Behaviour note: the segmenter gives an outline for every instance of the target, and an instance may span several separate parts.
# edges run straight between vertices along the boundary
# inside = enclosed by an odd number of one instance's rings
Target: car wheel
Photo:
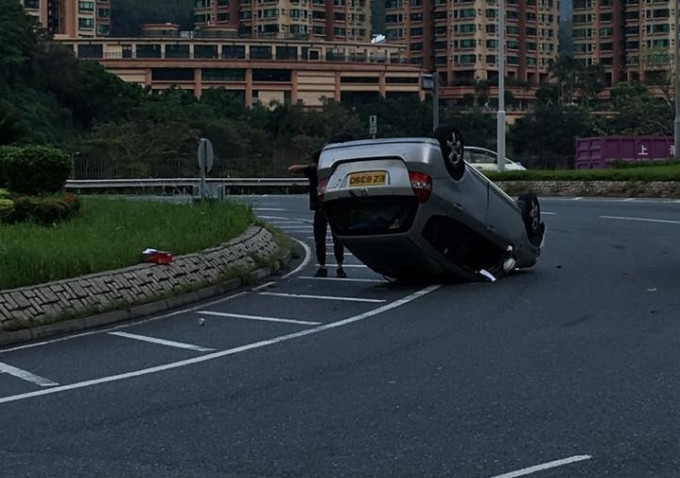
[[[537,196],[532,193],[527,193],[522,195],[518,198],[517,202],[521,210],[522,219],[529,239],[534,245],[538,245],[542,240],[542,236],[544,228],[541,219],[540,205]]]
[[[443,125],[437,127],[434,132],[433,136],[439,143],[446,167],[454,180],[458,180],[462,178],[465,170],[465,163],[463,158],[464,146],[462,135],[458,129],[450,125]]]

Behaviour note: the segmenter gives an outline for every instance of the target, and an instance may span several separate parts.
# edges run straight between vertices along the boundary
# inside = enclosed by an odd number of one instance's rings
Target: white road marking
[[[260,292],[259,295],[266,295],[279,297],[294,298],[316,299],[325,300],[352,301],[356,302],[360,302],[381,303],[386,301],[382,299],[354,298],[352,297],[330,296],[313,295],[301,294],[281,293],[269,292]]]
[[[289,209],[284,208],[264,207],[254,207],[253,210],[256,211],[286,211]]]
[[[306,325],[318,325],[322,322],[304,321],[291,319],[287,319],[267,317],[239,314],[218,312],[208,311],[201,311],[197,313],[208,315],[221,317],[240,318],[250,320],[254,320],[274,322],[297,324]]]
[[[259,291],[263,289],[267,288],[276,283],[275,281],[270,281],[255,287],[250,290],[255,291]]]
[[[322,325],[309,329],[237,347],[171,363],[116,375],[99,378],[32,392],[8,396],[0,398],[0,404],[18,401],[45,395],[89,387],[101,384],[108,383],[160,372],[205,362],[247,351],[261,348],[348,325],[374,316],[408,303],[438,289],[441,285],[433,285],[420,290],[403,298],[369,311],[338,321]]]
[[[259,215],[258,217],[262,219],[269,220],[288,220],[290,219],[286,217],[274,216],[269,216]]]
[[[556,215],[556,213],[554,212],[541,211],[541,215]]]
[[[106,333],[110,331],[128,328],[147,323],[188,313],[203,308],[222,303],[246,295],[250,291],[242,291],[232,295],[213,300],[203,304],[190,307],[138,321],[125,323],[104,329],[96,330],[39,342],[22,345],[0,350],[0,354],[8,352],[48,345],[60,342],[87,336]]]
[[[635,201],[635,198],[627,198],[622,200],[624,202],[631,202]]]
[[[620,220],[628,221],[649,222],[653,223],[674,224],[680,224],[680,221],[672,220],[655,219],[634,217],[616,216],[598,216],[603,219]]]
[[[312,258],[311,248],[304,242],[294,238],[291,238],[296,242],[302,247],[305,253],[305,256],[303,260],[300,265],[293,270],[289,272],[282,276],[284,280],[292,275],[297,273],[307,266],[310,262]]]
[[[574,201],[582,200],[584,198],[582,197],[576,197],[572,198]]]
[[[38,385],[42,387],[49,387],[58,386],[58,383],[52,381],[42,377],[38,376],[26,371],[12,366],[2,362],[0,362],[0,373],[6,373],[13,376],[21,379]]]
[[[566,465],[573,463],[591,459],[593,457],[589,455],[579,455],[542,464],[492,477],[493,478],[514,478],[531,474],[541,471]]]
[[[363,264],[343,264],[343,268],[367,268],[369,267]],[[337,264],[327,263],[326,266],[330,268],[337,267]]]
[[[142,341],[155,344],[190,350],[202,352],[208,352],[216,349],[207,348],[189,344],[150,337],[141,335],[122,332],[109,332],[109,335],[113,335],[126,338]]]
[[[385,280],[375,279],[352,278],[348,277],[349,278],[334,277],[329,275],[328,277],[301,276],[297,277],[300,279],[312,280],[329,281],[340,281],[353,282],[376,283],[380,283],[385,282]]]

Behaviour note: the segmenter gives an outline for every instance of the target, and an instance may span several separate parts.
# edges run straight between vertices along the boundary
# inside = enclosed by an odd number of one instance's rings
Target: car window
[[[482,164],[495,164],[495,155],[492,155],[487,152],[483,151],[471,151],[471,156],[472,158],[471,163]]]

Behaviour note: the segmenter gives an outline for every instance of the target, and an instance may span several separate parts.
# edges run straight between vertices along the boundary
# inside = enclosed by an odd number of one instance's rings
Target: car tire
[[[440,125],[434,131],[433,136],[439,143],[445,165],[450,174],[454,180],[458,180],[463,177],[465,170],[465,164],[463,156],[464,152],[464,144],[462,136],[459,130],[453,126],[449,125]]]
[[[531,243],[537,246],[541,243],[544,230],[544,226],[541,220],[540,204],[536,195],[532,193],[526,193],[517,198],[517,203],[520,207],[522,219],[524,224],[527,235]]]

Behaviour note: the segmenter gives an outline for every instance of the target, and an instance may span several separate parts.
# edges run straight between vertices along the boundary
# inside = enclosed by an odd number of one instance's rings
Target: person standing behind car
[[[309,197],[310,210],[314,210],[313,221],[313,225],[316,257],[319,267],[314,275],[317,277],[327,277],[328,273],[326,266],[326,240],[328,225],[328,220],[326,215],[319,200],[318,193],[318,177],[317,170],[321,151],[314,152],[312,164],[294,164],[289,167],[288,171],[294,173],[301,173],[309,180],[310,186]],[[341,278],[347,277],[343,267],[344,259],[344,247],[332,232],[334,254],[337,264],[336,275]],[[331,138],[327,144],[340,143],[354,140],[354,137],[348,133],[341,133]]]

